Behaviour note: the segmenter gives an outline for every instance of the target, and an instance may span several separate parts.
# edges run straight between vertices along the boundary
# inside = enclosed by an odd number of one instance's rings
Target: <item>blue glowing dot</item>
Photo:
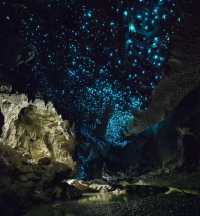
[[[132,39],[128,39],[127,42],[127,44],[132,44],[133,42],[133,40]]]
[[[130,23],[129,26],[129,31],[133,33],[136,33],[136,29],[134,24],[132,23]]]
[[[164,57],[160,57],[160,61],[164,61],[166,59]]]
[[[157,42],[159,41],[159,38],[158,37],[154,37],[154,41]]]
[[[128,11],[125,11],[123,12],[124,16],[128,16]]]
[[[127,53],[130,55],[134,54],[133,53],[131,50]]]
[[[88,11],[87,14],[88,17],[92,17],[92,12],[90,11]]]
[[[167,16],[168,15],[164,14],[162,15],[162,19],[166,20]]]
[[[152,48],[156,48],[157,46],[156,42],[155,44],[154,42],[152,45]]]
[[[154,55],[154,59],[158,59],[158,55]]]
[[[155,8],[154,11],[154,13],[158,13],[158,8]]]
[[[142,15],[138,14],[137,17],[138,19],[142,19]]]
[[[110,22],[110,25],[113,26],[116,24],[114,22]]]

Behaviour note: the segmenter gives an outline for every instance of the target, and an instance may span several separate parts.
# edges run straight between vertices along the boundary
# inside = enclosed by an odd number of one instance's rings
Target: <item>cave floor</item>
[[[134,187],[130,190],[128,194],[122,194],[118,195],[107,192],[108,193],[100,193],[86,194],[80,199],[76,201],[73,201],[48,205],[39,206],[35,206],[32,210],[25,214],[27,216],[112,216],[110,215],[119,216],[159,216],[200,216],[200,196],[191,194],[181,193],[179,191],[175,191],[172,193],[166,193],[166,188],[152,189],[141,186],[139,187]]]
[[[180,216],[200,216],[200,184],[199,180],[200,174],[199,172],[190,173],[178,172],[176,171],[171,173],[163,173],[155,172],[142,177],[134,181],[120,181],[121,190],[113,192],[100,192],[88,193],[84,192],[82,197],[78,200],[71,201],[46,205],[36,206],[24,215],[27,216],[114,216]]]

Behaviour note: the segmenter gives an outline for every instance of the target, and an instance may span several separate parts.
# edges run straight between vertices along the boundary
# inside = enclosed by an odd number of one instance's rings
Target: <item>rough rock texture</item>
[[[150,171],[162,168],[169,173],[175,169],[189,172],[194,171],[198,172],[200,163],[200,147],[199,143],[200,135],[200,86],[190,92],[177,106],[169,116],[164,120],[151,126],[143,131],[143,132],[136,135],[129,136],[129,140],[126,146],[118,150],[109,152],[110,156],[106,162],[106,167],[108,170],[108,174],[113,180],[113,173],[115,175],[119,173],[118,178],[130,178],[142,175]]]
[[[194,89],[200,86],[200,57],[199,53],[200,39],[200,30],[199,25],[191,25],[192,15],[186,15],[182,22],[182,26],[176,32],[174,36],[167,65],[166,65],[163,78],[155,89],[152,95],[151,102],[148,107],[147,111],[136,113],[134,121],[130,123],[126,136],[139,133],[145,129],[158,122],[163,120],[170,115],[170,114],[185,96]]]
[[[62,120],[51,103],[46,104],[41,100],[38,99],[33,102],[29,101],[25,95],[21,94],[10,94],[10,88],[4,87],[0,88],[0,124],[2,127],[2,131],[0,143],[0,209],[6,210],[13,209],[12,215],[14,215],[16,209],[16,215],[20,215],[17,212],[22,209],[37,202],[48,202],[58,200],[66,200],[78,197],[82,194],[78,190],[64,182],[65,179],[72,177],[75,172],[76,164],[73,159],[73,155],[75,147],[75,136],[68,121]]]
[[[75,162],[73,161],[72,156],[75,146],[75,136],[72,131],[67,121],[63,121],[61,117],[57,113],[55,109],[51,103],[45,105],[44,101],[40,100],[36,100],[33,102],[29,102],[27,96],[18,94],[13,94],[9,95],[4,93],[5,94],[0,94],[0,110],[3,115],[4,119],[4,124],[2,130],[2,141],[3,145],[7,145],[11,147],[17,151],[21,153],[34,163],[37,163],[44,158],[48,158],[55,161],[65,164],[69,169],[74,170],[75,166]]]
[[[130,130],[128,135],[132,134],[136,134],[143,131],[145,129],[156,123],[165,119],[174,109],[187,94],[196,87],[200,85],[200,71],[188,71],[181,73],[176,73],[172,74],[168,77],[165,77],[159,84],[155,90],[155,91],[152,97],[152,101],[147,111],[141,112],[136,114],[135,119]]]
[[[87,193],[97,192],[101,192],[103,193],[108,192],[115,191],[116,188],[110,185],[105,181],[101,179],[92,180],[90,181],[86,181],[75,179],[71,179],[67,181],[68,184],[73,186],[79,190]]]
[[[21,215],[25,209],[30,207],[35,204],[41,203],[45,203],[55,201],[60,201],[78,198],[82,195],[78,190],[64,182],[62,180],[70,175],[70,172],[66,170],[66,165],[64,164],[53,161],[52,162],[35,164],[28,161],[27,158],[10,147],[4,145],[0,145],[0,167],[1,171],[0,176],[0,209],[5,213],[2,215]]]

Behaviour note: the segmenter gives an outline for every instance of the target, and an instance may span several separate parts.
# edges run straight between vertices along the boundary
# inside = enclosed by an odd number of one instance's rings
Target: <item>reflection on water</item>
[[[109,212],[109,204],[113,203],[114,204],[118,204],[118,205],[123,202],[127,202],[129,198],[125,192],[121,192],[119,193],[104,193],[86,194],[80,199],[76,201],[72,201],[68,202],[42,206],[38,207],[36,207],[26,214],[26,216],[85,216],[89,215],[93,216],[95,210],[95,215],[98,215],[98,211],[100,216],[102,212],[102,207],[104,212],[107,211]]]
[[[141,199],[147,196],[163,193],[165,191],[161,189],[143,186],[135,186],[130,189],[130,187],[127,194],[125,190],[117,190],[113,192],[103,193],[84,194],[82,198],[76,201],[72,201],[68,202],[49,205],[38,207],[33,208],[30,212],[25,215],[28,216],[99,216],[104,216],[102,215],[108,216],[113,215],[118,216],[125,215],[123,216],[134,215],[130,212],[134,205],[136,208],[139,202],[140,203]],[[154,193],[151,192],[154,191]],[[131,207],[130,205],[131,202]]]
[[[120,202],[127,201],[128,199],[128,197],[126,192],[125,190],[123,191],[117,191],[105,193],[100,193],[86,194],[78,201],[80,204],[84,204],[85,202],[85,204],[95,202],[101,202],[106,203],[119,201]]]

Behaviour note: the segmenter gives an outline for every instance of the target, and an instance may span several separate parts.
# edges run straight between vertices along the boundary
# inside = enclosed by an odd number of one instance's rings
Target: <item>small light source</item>
[[[129,31],[135,33],[136,33],[136,29],[134,24],[132,23],[130,23],[129,26]]]
[[[123,14],[125,15],[123,16],[128,16],[128,12],[125,10]]]
[[[88,17],[92,17],[92,15],[91,11],[88,11],[87,14]]]
[[[130,39],[128,39],[127,42],[127,44],[130,44],[134,42]]]

